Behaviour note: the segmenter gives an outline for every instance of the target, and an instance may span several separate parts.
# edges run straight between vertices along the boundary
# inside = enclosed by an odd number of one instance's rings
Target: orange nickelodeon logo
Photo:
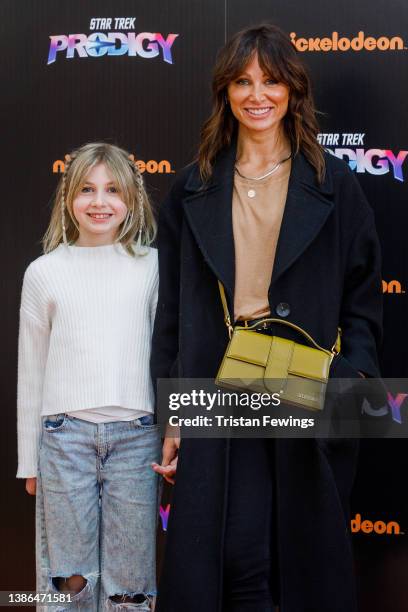
[[[130,158],[138,168],[141,173],[147,172],[149,174],[153,174],[157,173],[162,174],[174,173],[175,172],[172,168],[171,163],[167,160],[156,161],[154,160],[145,161],[141,160],[136,160],[132,154]],[[53,173],[63,173],[65,169],[65,160],[67,159],[67,155],[65,155],[64,160],[58,160],[54,161],[52,168]]]
[[[53,173],[63,173],[65,169],[65,162],[67,159],[68,155],[65,155],[64,157],[64,161],[62,160],[58,160],[54,161],[52,168]]]
[[[382,280],[382,289],[383,293],[398,294],[405,294],[405,290],[403,289],[402,288],[401,284],[399,281],[395,280],[388,281]]]
[[[403,39],[399,36],[390,37],[382,36],[377,38],[370,36],[366,36],[362,30],[354,38],[344,37],[339,37],[339,32],[335,31],[328,37],[321,37],[297,38],[297,34],[293,31],[290,35],[291,41],[297,50],[301,52],[314,51],[321,51],[325,52],[334,51],[338,51],[345,52],[350,50],[358,52],[363,50],[370,51],[377,50],[381,51],[396,50],[402,50],[406,49]]]
[[[142,160],[135,160],[133,155],[129,156],[134,162],[134,163],[142,174],[146,172],[150,174],[158,173],[162,174],[163,173],[174,173],[174,170],[172,169],[171,164],[168,160],[162,160],[158,162],[154,160],[150,160],[146,162]]]
[[[351,532],[356,533],[361,532],[366,534],[375,533],[379,535],[385,534],[390,535],[404,535],[404,532],[402,532],[399,523],[395,521],[391,521],[387,523],[380,521],[373,522],[369,520],[361,521],[361,514],[356,514],[355,519],[351,519]]]

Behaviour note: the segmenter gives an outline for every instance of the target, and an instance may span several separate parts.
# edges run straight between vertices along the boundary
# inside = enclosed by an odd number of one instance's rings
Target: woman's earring
[[[228,94],[224,94],[224,102],[225,106],[228,106],[229,102],[227,95]]]

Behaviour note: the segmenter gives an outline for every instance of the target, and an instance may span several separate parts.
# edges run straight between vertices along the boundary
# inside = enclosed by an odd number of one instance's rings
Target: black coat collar
[[[223,284],[232,304],[234,290],[235,268],[235,258],[232,221],[232,198],[236,144],[221,152],[216,160],[211,180],[205,185],[201,182],[197,164],[193,166],[185,185],[185,189],[188,194],[183,201],[184,210],[199,247],[206,261],[216,276]],[[271,285],[296,261],[321,230],[333,207],[333,183],[329,168],[326,166],[326,175],[322,185],[317,183],[314,170],[302,153],[298,153],[292,160],[292,165],[285,208],[276,253]]]

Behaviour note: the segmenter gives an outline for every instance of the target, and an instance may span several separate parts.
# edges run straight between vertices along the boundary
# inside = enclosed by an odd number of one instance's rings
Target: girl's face
[[[90,170],[78,194],[73,201],[73,213],[79,227],[79,237],[76,243],[79,246],[98,246],[112,244],[118,235],[119,228],[126,217],[128,210],[117,185],[108,169],[104,163],[99,163]]]
[[[258,62],[258,57],[256,53],[239,77],[230,83],[228,87],[228,98],[232,113],[238,121],[241,127],[251,132],[261,132],[274,130],[279,127],[287,112],[289,99],[289,89],[286,84],[274,81],[269,75],[264,73]]]

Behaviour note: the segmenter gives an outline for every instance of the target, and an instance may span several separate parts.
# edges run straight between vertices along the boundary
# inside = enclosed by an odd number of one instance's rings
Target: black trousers
[[[270,612],[274,610],[273,591],[276,604],[277,596],[272,585],[277,577],[277,565],[276,540],[274,515],[273,440],[263,439],[231,439],[228,502],[224,551],[223,612]]]

